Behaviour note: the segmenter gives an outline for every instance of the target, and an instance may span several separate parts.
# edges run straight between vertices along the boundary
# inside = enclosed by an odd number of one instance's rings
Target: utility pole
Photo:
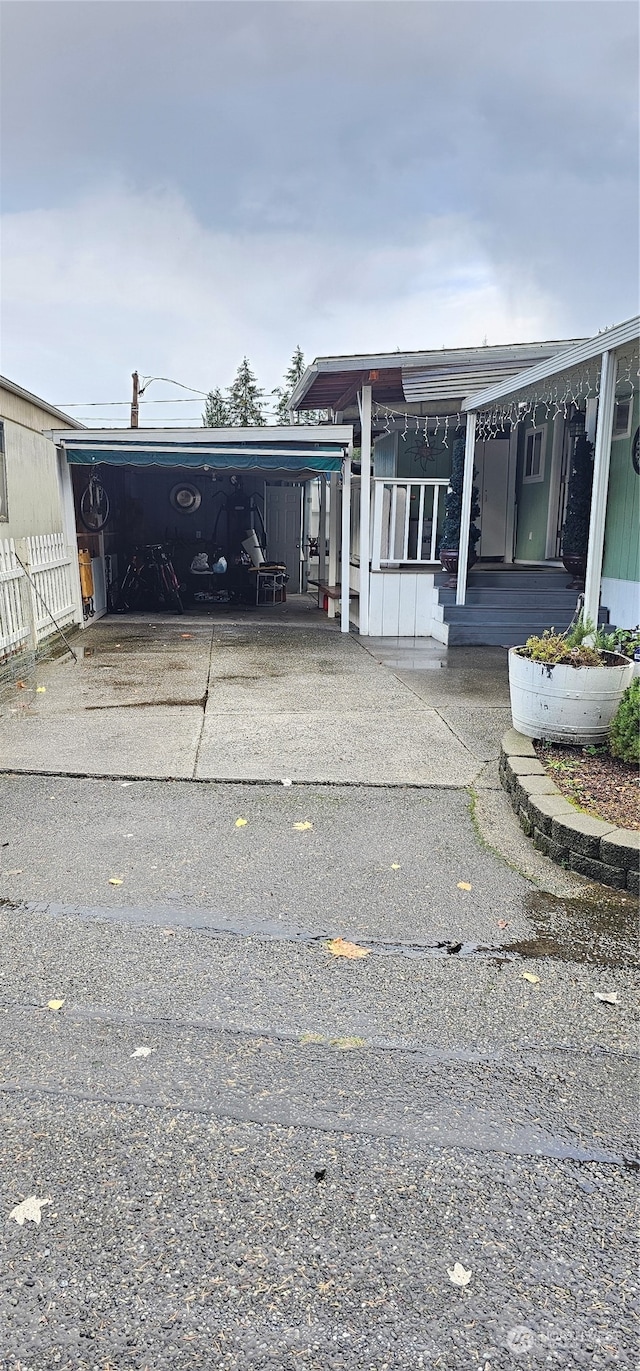
[[[133,385],[132,396],[130,422],[130,427],[138,429],[139,425],[139,380],[138,371],[133,371],[132,378]]]

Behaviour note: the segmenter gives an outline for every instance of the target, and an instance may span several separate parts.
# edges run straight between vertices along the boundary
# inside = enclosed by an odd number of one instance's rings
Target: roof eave
[[[462,406],[463,410],[472,412],[514,395],[549,377],[571,369],[609,350],[616,350],[640,337],[640,315],[634,317],[560,353],[547,360],[519,373],[503,382],[466,397]]]

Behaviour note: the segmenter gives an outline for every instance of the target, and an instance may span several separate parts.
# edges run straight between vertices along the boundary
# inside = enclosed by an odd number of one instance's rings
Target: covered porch
[[[449,582],[443,574],[440,561],[446,499],[454,474],[454,452],[464,438],[467,422],[465,394],[551,359],[568,346],[560,341],[415,353],[315,359],[290,400],[294,411],[327,407],[335,422],[351,418],[355,434],[350,577],[357,596],[351,613],[361,636],[435,637],[447,644],[449,629],[442,616]],[[507,424],[474,437],[473,450],[480,500],[479,566],[487,573],[534,568],[544,579],[558,570],[556,525],[530,549],[522,547],[518,519],[519,448],[517,427]],[[489,638],[465,637],[453,641],[503,642],[495,623]],[[576,597],[569,596],[565,607],[569,620]],[[560,588],[564,590],[571,579],[565,576]]]

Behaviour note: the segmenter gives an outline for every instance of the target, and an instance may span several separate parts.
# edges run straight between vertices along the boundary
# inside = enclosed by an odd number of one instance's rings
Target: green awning
[[[344,453],[343,445],[321,444],[297,449],[295,445],[273,444],[207,445],[201,444],[196,447],[179,444],[147,447],[137,443],[86,445],[76,441],[63,444],[69,464],[85,466],[106,465],[124,467],[136,467],[187,468],[197,470],[232,470],[236,471],[257,470],[316,473],[341,471]]]

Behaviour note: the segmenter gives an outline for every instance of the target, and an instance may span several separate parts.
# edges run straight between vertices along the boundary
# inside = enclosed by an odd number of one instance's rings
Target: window
[[[630,434],[632,407],[632,396],[615,400],[612,438],[617,438],[628,437]]]
[[[525,482],[538,482],[544,479],[544,442],[546,434],[546,425],[528,431],[526,435],[523,480]]]
[[[9,516],[8,510],[7,487],[6,456],[5,452],[4,431],[4,424],[0,421],[0,522],[8,522]]]

